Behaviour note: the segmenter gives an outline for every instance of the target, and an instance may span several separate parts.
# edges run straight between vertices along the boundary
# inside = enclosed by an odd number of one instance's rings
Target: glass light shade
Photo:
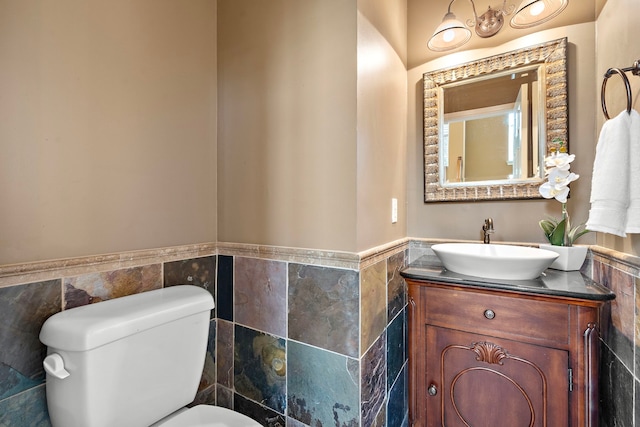
[[[436,29],[433,35],[429,40],[427,44],[428,48],[434,51],[447,51],[461,46],[467,42],[471,37],[471,32],[463,23],[456,19],[455,15],[449,11],[444,17],[442,22]]]
[[[512,18],[510,22],[511,27],[518,29],[528,28],[546,22],[560,14],[565,9],[568,4],[568,0],[524,0]]]

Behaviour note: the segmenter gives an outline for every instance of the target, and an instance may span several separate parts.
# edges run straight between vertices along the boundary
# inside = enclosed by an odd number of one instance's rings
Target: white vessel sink
[[[457,273],[486,278],[506,280],[527,280],[537,278],[559,255],[554,252],[538,248],[508,245],[461,243],[445,243],[433,245],[432,248],[446,269]]]

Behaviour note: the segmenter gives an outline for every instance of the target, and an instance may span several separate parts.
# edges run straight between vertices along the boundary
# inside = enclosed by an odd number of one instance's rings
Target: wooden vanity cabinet
[[[547,427],[558,426],[585,427],[597,425],[597,365],[598,348],[597,325],[601,301],[539,295],[407,279],[409,298],[409,311],[410,421],[412,426],[467,427]]]

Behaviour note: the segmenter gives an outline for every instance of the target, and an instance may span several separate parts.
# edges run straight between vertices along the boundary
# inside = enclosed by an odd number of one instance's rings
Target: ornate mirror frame
[[[440,110],[440,86],[452,82],[539,63],[544,67],[543,87],[546,92],[545,106],[546,154],[555,146],[554,140],[568,141],[567,69],[566,62],[567,38],[563,38],[508,52],[449,68],[423,74],[424,93],[424,203],[432,202],[531,199],[541,198],[538,189],[543,180],[530,179],[522,182],[499,181],[495,182],[480,182],[470,185],[443,187],[440,183],[439,174]]]

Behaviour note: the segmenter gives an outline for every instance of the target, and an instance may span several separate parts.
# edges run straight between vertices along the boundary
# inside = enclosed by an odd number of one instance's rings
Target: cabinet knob
[[[431,396],[435,396],[437,393],[437,387],[433,384],[431,384],[428,388],[428,394]]]
[[[495,312],[492,310],[490,309],[488,309],[484,311],[484,317],[490,320],[494,319],[495,317]]]

